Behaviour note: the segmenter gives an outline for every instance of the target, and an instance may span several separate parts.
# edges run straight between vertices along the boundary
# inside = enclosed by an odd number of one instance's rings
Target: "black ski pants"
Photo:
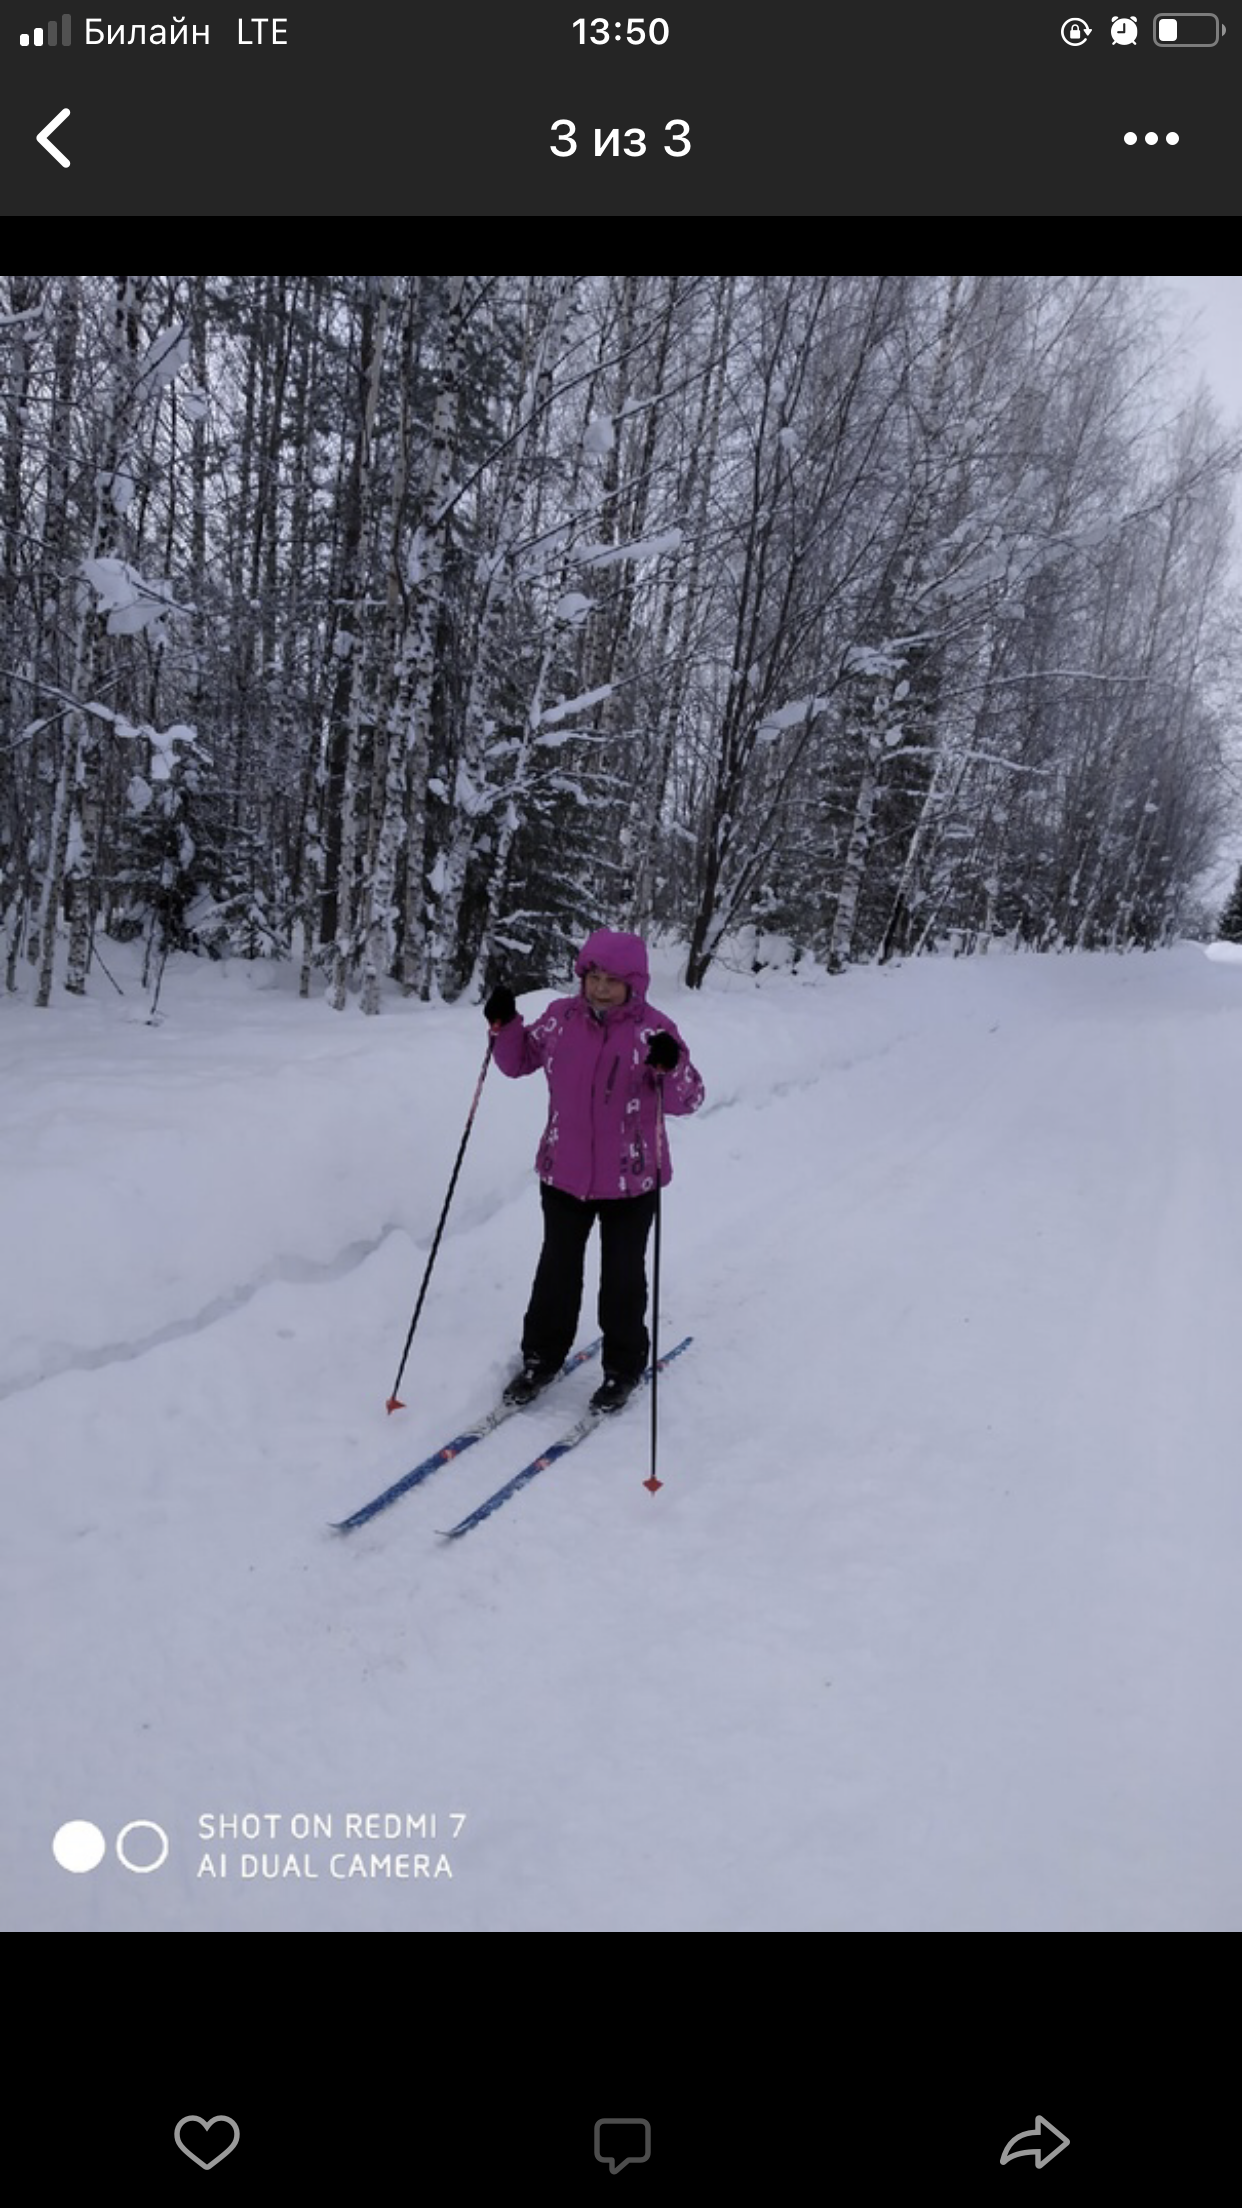
[[[558,1367],[571,1351],[581,1307],[586,1246],[594,1219],[600,1223],[600,1278],[598,1317],[603,1339],[602,1365],[605,1373],[627,1379],[640,1377],[648,1360],[646,1245],[655,1211],[656,1191],[619,1199],[581,1200],[543,1182],[541,1192],[545,1235],[522,1334],[522,1354]]]

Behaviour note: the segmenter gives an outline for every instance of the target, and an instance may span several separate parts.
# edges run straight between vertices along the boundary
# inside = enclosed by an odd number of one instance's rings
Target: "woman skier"
[[[507,1403],[527,1404],[558,1374],[570,1351],[579,1316],[587,1240],[596,1217],[600,1225],[599,1321],[603,1340],[603,1382],[591,1400],[593,1410],[619,1410],[645,1371],[649,1349],[645,1254],[658,1188],[671,1179],[671,1163],[663,1136],[662,1113],[690,1114],[702,1105],[705,1088],[674,1022],[647,1002],[649,971],[646,945],[635,935],[600,929],[588,937],[575,962],[580,994],[555,1000],[529,1027],[519,1016],[513,992],[503,984],[493,989],[482,1009],[493,1036],[493,1056],[502,1073],[515,1079],[543,1068],[549,1083],[549,1116],[535,1161],[542,1185],[543,1243],[522,1333],[522,1368],[504,1391]]]

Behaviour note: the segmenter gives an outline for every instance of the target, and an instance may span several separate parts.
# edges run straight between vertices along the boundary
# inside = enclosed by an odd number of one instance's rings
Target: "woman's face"
[[[603,971],[595,967],[590,967],[585,977],[585,989],[588,1000],[593,1008],[604,1010],[617,1006],[625,1001],[627,993],[627,985],[624,980]]]

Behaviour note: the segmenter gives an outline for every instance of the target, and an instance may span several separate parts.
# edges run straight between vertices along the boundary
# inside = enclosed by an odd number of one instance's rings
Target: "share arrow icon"
[[[1041,2116],[1037,2116],[1035,2130],[1017,2134],[1009,2141],[1000,2159],[1002,2165],[1023,2156],[1035,2156],[1037,2170],[1041,2169],[1069,2144],[1068,2138]],[[1055,2139],[1056,2145],[1048,2144]]]

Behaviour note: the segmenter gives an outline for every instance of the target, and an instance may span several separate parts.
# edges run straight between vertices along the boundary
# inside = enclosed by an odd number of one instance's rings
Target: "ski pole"
[[[487,1049],[467,1118],[466,1124],[432,1246],[392,1393],[385,1406],[389,1414],[404,1407],[397,1394],[420,1314],[446,1219],[492,1055],[492,1039],[489,1034]]]
[[[657,1161],[653,1277],[651,1405],[651,1474],[642,1484],[653,1494],[664,1484],[656,1477],[657,1437],[658,1334],[660,1277],[660,1232],[661,1210],[660,1194],[663,1154],[663,1074],[656,1078],[656,1157]]]

